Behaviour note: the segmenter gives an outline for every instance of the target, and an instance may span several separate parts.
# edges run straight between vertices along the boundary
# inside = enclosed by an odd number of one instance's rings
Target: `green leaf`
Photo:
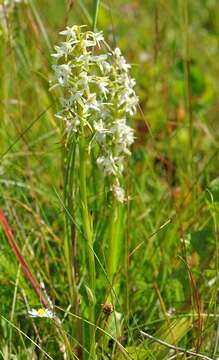
[[[98,14],[100,4],[100,0],[93,0],[93,31],[96,31],[96,26]]]
[[[194,251],[196,251],[199,256],[200,256],[201,260],[204,260],[209,256],[212,251],[213,250],[211,245],[213,245],[213,237],[212,230],[207,228],[199,231],[193,232],[189,235],[191,236],[190,242],[192,247]]]
[[[213,197],[213,199],[215,202],[219,202],[219,178],[217,178],[213,180],[210,184],[209,189]]]

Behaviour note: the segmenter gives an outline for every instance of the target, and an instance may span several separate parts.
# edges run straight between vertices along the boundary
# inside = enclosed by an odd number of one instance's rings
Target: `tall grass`
[[[7,18],[7,26],[0,32],[0,138],[0,292],[1,296],[0,353],[3,359],[77,359],[154,359],[187,358],[176,349],[182,349],[216,360],[218,356],[218,203],[219,199],[217,166],[218,162],[218,61],[217,31],[219,22],[219,10],[217,2],[207,0],[202,4],[198,1],[171,1],[99,2],[48,2],[31,0],[17,5]],[[51,54],[53,45],[60,41],[58,33],[66,26],[66,21],[70,24],[88,24],[88,29],[103,30],[106,39],[113,46],[115,38],[132,67],[131,73],[137,80],[137,92],[140,99],[138,112],[132,122],[136,138],[124,174],[127,202],[120,204],[105,190],[111,186],[104,180],[96,164],[96,148],[89,148],[82,120],[79,137],[71,137],[66,148],[64,129],[54,115],[59,109],[58,93],[49,91],[48,81],[54,78]],[[51,299],[56,319],[39,318],[33,319],[28,316],[28,310],[49,307],[47,296]],[[159,342],[161,340],[172,346],[173,353]],[[153,337],[142,337],[141,331]]]

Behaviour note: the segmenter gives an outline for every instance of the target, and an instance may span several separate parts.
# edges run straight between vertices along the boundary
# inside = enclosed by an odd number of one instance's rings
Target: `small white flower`
[[[67,84],[68,82],[72,72],[72,66],[69,64],[62,64],[60,65],[53,65],[53,68],[55,72],[55,74],[59,84],[62,86],[68,85]]]
[[[174,307],[170,307],[170,308],[166,313],[167,316],[170,317],[172,316],[170,315],[173,315],[175,313],[176,309]]]
[[[121,55],[121,50],[119,48],[115,48],[114,53],[114,54],[118,59]]]
[[[136,112],[136,106],[138,102],[138,98],[135,96],[129,96],[128,92],[124,92],[119,94],[119,104],[120,106],[124,106],[125,110],[125,112],[131,115],[132,117]]]
[[[122,189],[118,182],[111,187],[111,191],[112,191],[115,197],[120,203],[124,203],[126,200],[125,196],[125,192],[123,188]]]
[[[112,65],[108,62],[106,61],[102,61],[104,62],[101,62],[99,66],[101,67],[101,69],[105,75],[109,74],[112,69]]]
[[[94,128],[96,131],[97,132],[101,134],[105,134],[110,133],[110,130],[104,127],[103,121],[101,118],[98,122],[94,121]]]
[[[87,35],[85,40],[84,41],[84,46],[87,47],[92,47],[98,45],[99,48],[100,46],[100,42],[104,40],[103,33],[101,32],[96,33],[92,32],[87,32]]]
[[[97,122],[98,121],[94,121],[94,127],[93,125],[95,132],[96,130],[96,139],[98,143],[103,143],[105,140],[106,135],[111,133],[111,130],[110,130],[105,127],[104,128],[103,120],[101,119]]]
[[[85,48],[94,47],[96,44],[94,40],[90,39],[91,40],[87,39],[84,39],[83,41],[83,45]]]
[[[130,152],[129,147],[133,144],[134,140],[134,131],[131,127],[126,124],[126,120],[124,119],[119,119],[114,122],[114,127],[113,125],[112,132],[113,132],[115,137],[116,137],[116,142],[118,146],[120,152],[123,152],[129,155],[130,155]]]
[[[103,63],[106,61],[107,61],[108,55],[106,54],[103,54],[99,55],[91,55],[90,60],[93,62],[98,64]]]
[[[125,57],[121,56],[121,50],[118,48],[116,48],[113,53],[115,57],[117,66],[122,70],[126,71],[124,72],[128,72],[128,71],[131,67],[131,65],[126,63]]]
[[[209,287],[212,287],[215,283],[217,279],[217,277],[214,277],[207,282],[207,283]]]
[[[73,40],[77,40],[76,35],[76,31],[77,27],[76,26],[72,26],[72,27],[67,26],[65,30],[58,33],[61,35],[72,38]]]
[[[77,102],[82,104],[83,96],[82,98],[83,92],[81,91],[79,92],[77,92],[69,97],[68,98],[60,97],[60,103],[64,110],[71,110],[73,105],[73,104]]]
[[[80,121],[78,117],[76,115],[70,118],[64,118],[65,123],[66,127],[66,132],[68,133],[72,131],[76,133],[78,130],[79,124],[80,126]]]
[[[97,158],[97,164],[103,171],[105,175],[109,175],[112,174],[116,175],[117,171],[117,167],[114,159],[111,153],[107,155],[109,156],[101,156]]]
[[[92,77],[87,74],[88,73],[84,71],[80,74],[79,75],[79,81],[78,79],[77,85],[78,89],[82,90],[83,92],[88,90],[89,88],[89,83],[92,82]]]
[[[61,46],[55,46],[54,48],[56,51],[56,53],[52,54],[53,57],[59,59],[64,56],[68,56],[70,54],[74,47],[74,45],[78,43],[80,41],[76,40],[68,40],[70,41],[63,42],[62,41]]]
[[[105,95],[109,92],[108,86],[108,82],[107,81],[103,79],[103,80],[98,81],[97,83],[99,87],[101,92]]]
[[[101,41],[105,41],[104,40],[103,32],[101,30],[100,32],[92,33],[93,38],[94,40],[98,45],[99,46],[101,45],[99,44]]]
[[[110,175],[112,174],[116,176],[120,175],[123,171],[123,158],[118,156],[117,157],[113,157],[112,153],[110,152],[104,156],[101,156],[97,158],[97,164],[100,168],[103,171],[104,175]]]
[[[28,315],[31,317],[36,318],[36,317],[43,318],[54,318],[55,315],[54,314],[51,310],[44,308],[39,308],[38,310],[34,309],[28,311]]]
[[[95,93],[91,93],[86,100],[85,107],[86,105],[87,109],[89,109],[94,110],[99,112],[100,110],[99,103],[96,99],[96,95]]]

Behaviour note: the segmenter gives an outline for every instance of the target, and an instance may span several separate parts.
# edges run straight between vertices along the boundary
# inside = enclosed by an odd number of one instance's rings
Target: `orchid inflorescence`
[[[102,31],[96,33],[89,31],[84,31],[84,26],[74,26],[65,28],[60,34],[66,37],[66,41],[60,43],[59,46],[55,46],[56,53],[52,54],[55,61],[53,68],[55,72],[56,82],[51,88],[58,87],[62,89],[62,96],[60,97],[61,109],[55,116],[64,121],[67,136],[67,140],[73,133],[79,133],[81,124],[88,129],[91,135],[90,147],[98,143],[99,151],[96,161],[98,166],[103,172],[104,176],[112,176],[111,188],[117,200],[121,202],[125,200],[124,190],[121,188],[119,179],[123,173],[125,157],[130,154],[130,146],[134,141],[134,132],[132,128],[127,125],[127,118],[135,114],[138,100],[134,90],[135,82],[129,75],[129,70],[131,66],[127,64],[118,47],[113,52],[105,42]]]

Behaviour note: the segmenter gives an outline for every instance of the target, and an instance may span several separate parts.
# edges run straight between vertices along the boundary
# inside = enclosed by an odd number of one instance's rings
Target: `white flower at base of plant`
[[[123,203],[126,201],[125,195],[125,191],[124,190],[119,184],[119,182],[118,182],[112,186],[111,189],[111,190],[113,193],[118,202]]]
[[[118,178],[123,174],[125,160],[130,153],[130,147],[134,141],[134,130],[127,124],[127,120],[135,114],[138,100],[134,90],[135,80],[131,78],[129,74],[130,66],[122,55],[119,47],[112,51],[104,40],[103,33],[99,32],[96,33],[84,30],[84,26],[75,26],[64,29],[60,34],[66,37],[65,41],[54,47],[56,52],[52,54],[55,63],[53,69],[55,73],[56,82],[50,89],[59,87],[62,92],[60,99],[61,108],[56,116],[64,122],[67,136],[67,141],[73,134],[75,136],[80,133],[80,124],[82,121],[83,126],[89,130],[84,132],[89,139],[89,149],[93,146],[97,146],[99,151],[95,150],[96,156],[96,161],[98,166],[105,176],[110,177],[111,186],[117,200],[123,203],[124,197],[123,190],[120,186]]]
[[[29,310],[28,313],[29,316],[35,318],[53,318],[55,317],[54,313],[50,310],[45,308],[40,308],[36,310],[36,309]]]
[[[111,175],[111,174],[115,175],[119,172],[121,173],[123,169],[121,168],[119,171],[119,167],[116,161],[118,161],[118,158],[113,157],[112,153],[109,153],[105,156],[101,156],[97,158],[97,164],[100,168],[103,171],[104,175]]]

